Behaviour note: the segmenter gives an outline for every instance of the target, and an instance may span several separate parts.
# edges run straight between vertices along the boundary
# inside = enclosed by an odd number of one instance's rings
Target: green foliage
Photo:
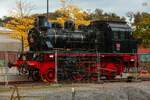
[[[8,16],[3,16],[2,20],[3,18],[3,23],[6,23],[11,20],[15,18]]]
[[[140,13],[134,14],[134,24],[133,24],[135,27],[134,36],[138,38],[142,38],[143,40],[142,45],[140,46],[145,47],[147,47],[145,48],[150,47],[150,14],[148,13],[142,12],[144,13]]]
[[[5,65],[4,61],[5,60],[0,60],[0,67],[4,67],[4,63]]]
[[[3,22],[3,21],[0,17],[0,26],[2,26]]]
[[[121,17],[114,13],[107,13],[100,9],[95,9],[95,11],[89,15],[89,19],[92,20],[101,20],[114,21],[121,21],[119,20],[123,21],[126,19],[123,17]]]

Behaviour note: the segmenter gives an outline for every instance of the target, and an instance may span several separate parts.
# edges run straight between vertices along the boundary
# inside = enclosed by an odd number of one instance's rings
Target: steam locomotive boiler
[[[23,53],[19,56],[15,64],[17,67],[20,73],[24,74],[28,74],[34,80],[36,80],[45,79],[49,82],[54,82],[56,79],[61,81],[66,80],[71,80],[80,81],[88,79],[94,81],[98,80],[98,76],[103,77],[107,79],[113,79],[116,75],[120,75],[124,72],[126,68],[134,67],[136,66],[137,56],[135,55],[137,51],[137,41],[133,38],[131,29],[126,22],[112,21],[93,21],[88,25],[79,25],[77,30],[75,23],[72,21],[66,21],[63,26],[59,23],[49,23],[46,17],[42,16],[38,16],[36,20],[33,28],[29,30],[28,35],[29,48],[29,52]]]

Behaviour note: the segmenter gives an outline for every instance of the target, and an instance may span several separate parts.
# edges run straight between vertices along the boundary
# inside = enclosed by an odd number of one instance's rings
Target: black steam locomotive
[[[130,27],[128,26],[126,22],[114,21],[92,21],[89,26],[83,25],[79,25],[77,30],[75,30],[75,25],[73,21],[66,21],[64,24],[64,28],[62,28],[62,25],[58,23],[48,23],[47,18],[43,16],[39,16],[36,20],[35,23],[35,27],[30,30],[28,35],[28,39],[29,43],[30,51],[47,51],[55,48],[72,49],[72,50],[76,49],[80,50],[79,49],[83,50],[96,49],[100,52],[103,53],[133,53],[137,51],[137,40],[134,39],[132,35],[132,31]]]
[[[33,28],[29,31],[28,35],[29,47],[29,52],[21,54],[21,55],[18,59],[14,65],[18,68],[19,72],[23,74],[27,74],[35,80],[45,79],[49,82],[53,82],[57,80],[73,80],[78,81],[90,79],[89,80],[99,80],[98,76],[104,76],[108,79],[113,79],[117,75],[121,75],[125,70],[125,68],[131,68],[136,66],[137,58],[136,54],[137,50],[137,40],[133,38],[132,32],[130,27],[128,26],[126,22],[114,21],[93,21],[88,25],[79,25],[77,30],[73,21],[66,21],[63,26],[58,23],[49,23],[46,17],[42,16],[38,16],[36,20]],[[73,52],[78,50],[78,53]],[[61,52],[62,50],[67,52]],[[56,53],[55,51],[60,50]]]

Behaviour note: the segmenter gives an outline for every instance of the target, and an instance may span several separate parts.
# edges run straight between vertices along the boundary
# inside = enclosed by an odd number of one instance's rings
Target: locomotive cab
[[[137,40],[134,39],[132,35],[132,31],[130,27],[129,26],[126,22],[114,21],[93,21],[91,24],[92,28],[94,28],[98,29],[99,32],[104,33],[104,42],[105,48],[104,52],[107,53],[136,53],[137,51]]]

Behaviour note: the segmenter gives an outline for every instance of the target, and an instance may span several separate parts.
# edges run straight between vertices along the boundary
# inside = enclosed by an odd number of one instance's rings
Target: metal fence
[[[150,53],[146,53],[148,54],[138,54],[140,59],[139,60],[139,68],[142,69],[148,70],[150,73]]]
[[[51,97],[57,100],[64,100],[67,98],[69,98],[69,100],[75,100],[77,91],[71,90],[71,89],[67,87],[66,91],[68,92],[64,93],[61,93],[61,97],[60,95],[50,94],[52,93],[51,90],[54,91],[56,87],[56,89],[61,88],[60,90],[62,91],[63,90],[62,88],[64,83],[62,82],[55,84],[51,84],[51,85],[46,82],[42,83],[40,82],[32,83],[34,84],[30,83],[25,84],[25,82],[22,86],[20,85],[21,84],[12,86],[9,82],[11,79],[11,81],[13,80],[9,77],[15,76],[13,77],[14,81],[16,81],[16,76],[18,80],[18,78],[19,74],[17,70],[18,69],[9,69],[5,66],[8,61],[2,60],[0,62],[0,76],[1,82],[5,82],[7,84],[3,84],[7,87],[4,88],[3,85],[0,88],[0,95],[2,100],[31,100],[29,99],[36,100],[49,100],[49,97]],[[65,59],[66,60],[62,59],[64,55],[60,55],[63,53],[58,52],[55,52],[55,55],[59,55],[56,59],[55,57],[55,62],[57,59],[57,63],[54,64],[57,64],[59,66],[58,64],[64,64],[68,63],[73,65],[73,66],[69,66],[73,68],[74,64],[74,63],[79,67],[76,73],[84,71],[81,66],[91,67],[92,65],[102,61],[101,57],[99,56],[103,54],[97,53],[87,55],[89,56],[84,56],[84,53],[78,53],[72,54],[67,52],[65,53],[67,58]],[[138,66],[131,68],[128,72],[124,72],[126,73],[138,76],[142,70],[145,73],[150,72],[150,54],[132,54],[134,55],[138,55]],[[90,81],[89,77],[85,77],[87,78],[86,81],[81,81],[79,78],[79,81],[70,81],[71,84],[75,84],[74,83],[78,84],[83,83],[81,84],[88,83],[93,83],[93,81]],[[99,78],[101,75],[101,73],[97,73],[99,74],[95,77],[93,78]],[[25,76],[23,81],[27,81],[27,79]],[[103,99],[109,100],[107,96]],[[97,83],[99,79],[96,79],[96,83]],[[70,87],[74,87],[75,86],[70,85]],[[98,72],[101,69],[97,69]],[[146,78],[145,77],[144,74],[142,77]],[[105,88],[103,87],[101,88],[105,90]],[[33,91],[29,91],[30,88]],[[20,77],[21,80],[24,78]],[[100,80],[101,80],[103,81],[104,80],[100,78]],[[98,68],[102,66],[96,65],[99,66]],[[89,76],[87,73],[86,76]],[[90,60],[89,62],[89,58],[90,56]],[[82,87],[81,85],[78,86]],[[31,95],[28,94],[31,93]],[[120,55],[122,54],[117,54]],[[48,53],[47,51],[46,53]],[[66,82],[68,82],[67,80]],[[42,91],[42,95],[41,93]],[[65,98],[64,96],[65,94]],[[136,75],[135,74],[136,72]],[[138,72],[138,75],[137,74]],[[147,76],[146,77],[147,79]],[[57,94],[57,91],[56,92]],[[26,93],[27,92],[29,93]]]

